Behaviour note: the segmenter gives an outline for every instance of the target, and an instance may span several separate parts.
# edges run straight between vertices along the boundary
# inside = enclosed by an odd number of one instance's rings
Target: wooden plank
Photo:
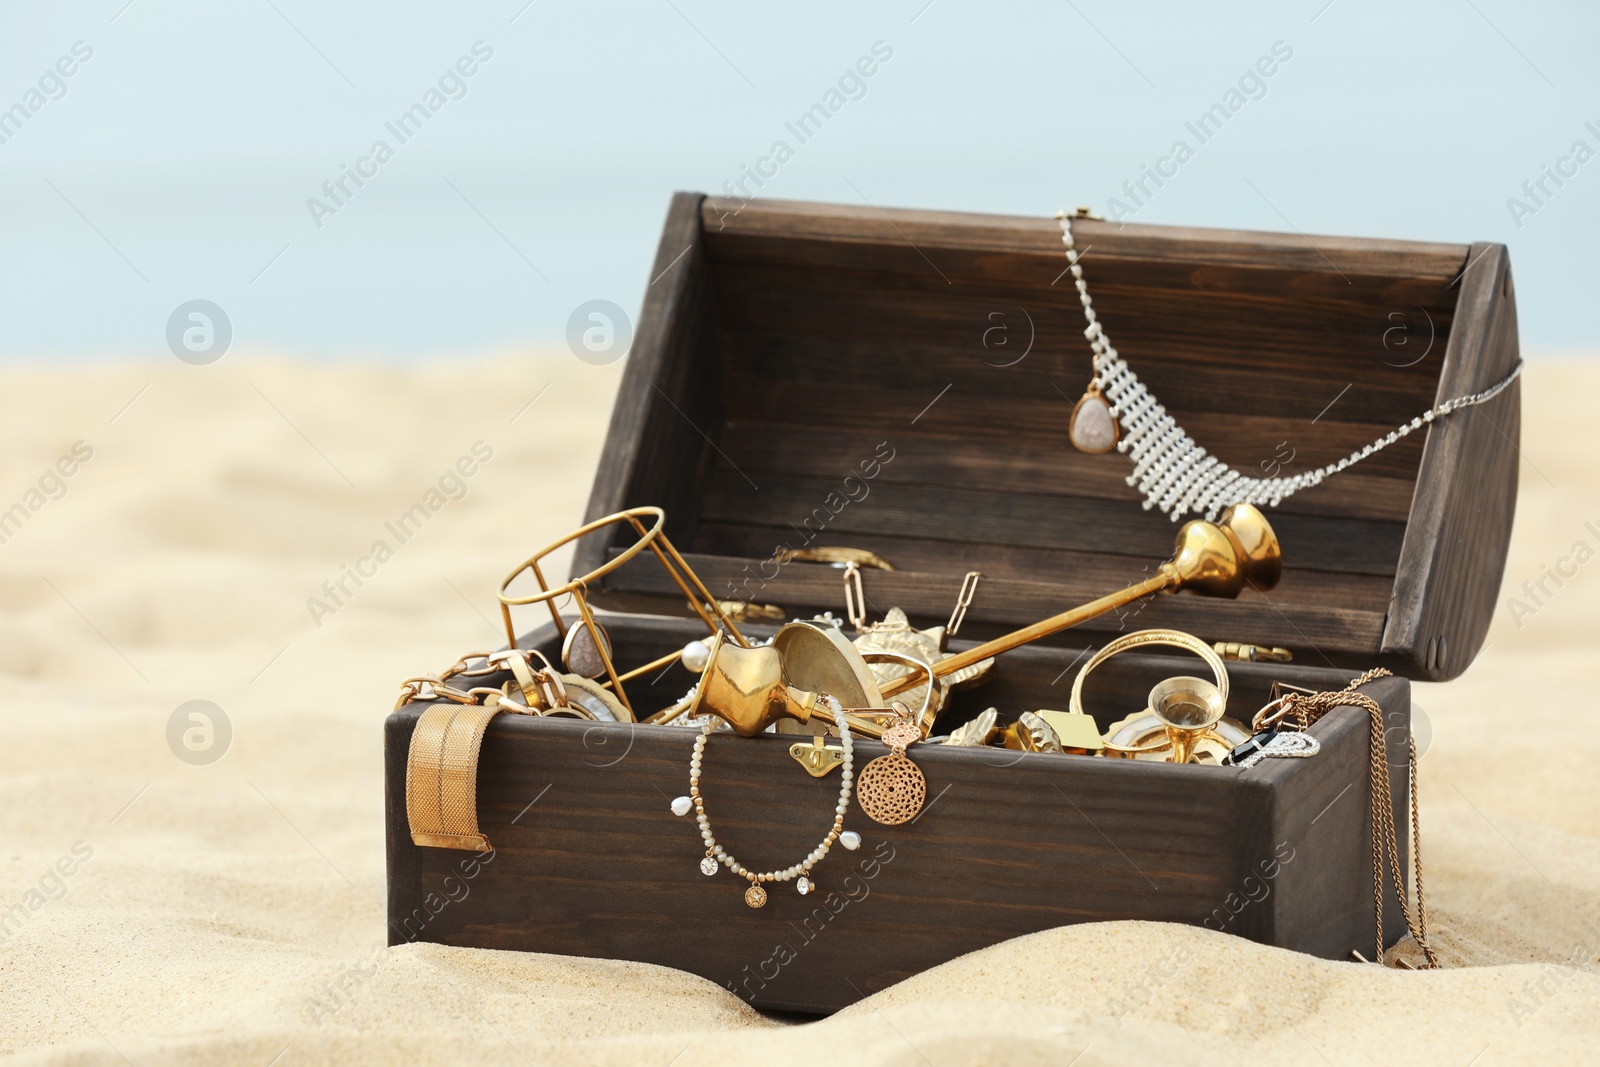
[[[714,231],[718,256],[727,256],[724,245],[755,250],[764,242],[809,242],[821,250],[832,249],[835,263],[858,262],[866,245],[902,249],[908,254],[965,251],[1006,258],[1033,255],[1059,260],[1061,253],[1059,224],[1054,219],[770,200],[739,202],[712,197],[703,206],[707,229]],[[1464,245],[1347,237],[1178,227],[1076,220],[1073,229],[1080,250],[1095,244],[1098,258],[1250,267],[1312,274],[1381,275],[1449,281],[1468,260]]]
[[[790,349],[802,354],[786,362],[818,377],[828,376],[826,367],[809,367],[811,349],[822,349],[819,359],[840,359],[839,350],[909,374],[922,370],[921,351],[932,364],[991,371],[1020,357],[1026,347],[1031,364],[1086,379],[1089,356],[1081,310],[1070,289],[1035,292],[999,285],[945,285],[940,278],[914,278],[887,272],[740,266],[715,270],[717,285],[733,340],[724,346],[732,355],[759,356],[759,366]],[[1385,421],[1411,418],[1424,405],[1436,376],[1451,322],[1452,293],[1439,287],[1398,300],[1373,298],[1354,305],[1320,305],[1289,297],[1271,301],[1225,290],[1181,291],[1162,289],[1140,273],[1121,285],[1093,284],[1095,307],[1118,348],[1141,371],[1148,359],[1178,360],[1180,373],[1171,389],[1214,366],[1245,372],[1237,396],[1276,403],[1300,401],[1295,393],[1272,394],[1305,380],[1339,388],[1358,380],[1363,391],[1397,387],[1408,392],[1402,409],[1385,413]],[[1398,320],[1401,340],[1416,334],[1418,356],[1433,337],[1432,364],[1419,370],[1395,341]],[[1001,337],[1018,341],[1009,352],[998,347]],[[850,377],[865,369],[851,366]]]
[[[1383,651],[1410,674],[1440,681],[1455,677],[1468,666],[1481,647],[1493,615],[1507,557],[1517,491],[1520,426],[1520,383],[1515,383],[1492,401],[1435,423],[1424,450],[1411,521],[1404,538],[1389,621],[1383,637]],[[1473,263],[1462,279],[1460,321],[1447,350],[1438,392],[1440,402],[1484,389],[1505,377],[1520,359],[1508,253],[1502,244],[1475,245]]]
[[[802,385],[752,381],[727,405],[747,420],[768,423],[768,432],[789,432],[799,422],[802,441],[812,435],[857,431],[864,426],[878,426],[879,439],[895,443],[898,429],[913,423],[924,432],[966,439],[991,448],[1008,445],[1014,450],[1035,449],[1064,463],[1103,466],[1126,477],[1133,469],[1121,453],[1087,457],[1072,451],[1067,436],[1072,404],[1058,392],[1059,382],[1043,381],[1035,389],[1008,393],[991,390],[932,387],[915,393],[888,386],[841,390],[835,385]],[[1396,424],[1311,423],[1268,416],[1221,415],[1208,411],[1168,407],[1176,420],[1210,452],[1241,471],[1270,471],[1274,462],[1290,460],[1289,473],[1317,468],[1350,455],[1396,428]],[[1426,432],[1417,432],[1360,462],[1361,473],[1413,481],[1416,475]],[[725,435],[724,452],[742,471],[749,437]]]
[[[1062,335],[1063,325],[1032,321],[1033,345],[1028,348],[1030,325],[1016,306],[997,311],[992,306],[944,331],[914,338],[898,330],[821,336],[798,321],[790,328],[726,329],[720,336],[724,394],[730,398],[730,418],[740,418],[741,391],[752,384],[825,386],[836,396],[854,390],[896,390],[930,397],[948,385],[962,393],[995,391],[1000,398],[1053,396],[1069,406],[1081,392],[1090,375],[1090,355],[1079,337]],[[1219,352],[1212,341],[1190,337],[1178,345],[1159,340],[1120,347],[1140,377],[1169,409],[1198,410],[1217,414],[1272,415],[1286,420],[1373,423],[1391,429],[1431,407],[1447,335],[1440,331],[1429,354],[1413,366],[1384,366],[1383,357],[1398,359],[1398,353],[1382,351],[1379,342],[1351,344],[1315,367],[1302,358],[1307,347],[1274,337],[1272,351],[1230,346]],[[1293,374],[1263,374],[1262,366],[1293,360]],[[985,330],[1006,330],[1010,352],[991,334],[992,347],[985,347]]]
[[[1153,566],[1169,556],[1178,525],[1134,502],[1091,500],[954,486],[942,487],[877,483],[858,503],[850,503],[851,487],[836,479],[790,477],[753,489],[739,473],[717,470],[709,473],[700,519],[788,528],[794,535],[789,547],[796,548],[825,533],[835,544],[856,534],[874,534],[968,543],[1024,546],[1127,555]],[[1393,575],[1405,524],[1370,520],[1278,514],[1271,519],[1287,558],[1299,568],[1360,574]]]
[[[1122,455],[1084,456],[1058,440],[1046,448],[1018,447],[1017,437],[989,439],[970,434],[926,432],[919,426],[893,430],[894,460],[879,467],[872,479],[861,478],[869,495],[873,484],[963,485],[1100,500],[1136,502],[1143,498],[1125,480],[1133,468]],[[824,471],[848,472],[874,457],[877,446],[885,440],[883,428],[842,426],[820,436],[803,423],[748,422],[732,418],[726,425],[723,438],[736,443],[739,467],[759,484]],[[1409,517],[1414,480],[1371,473],[1365,464],[1288,498],[1268,514],[1343,516],[1405,522]],[[1298,453],[1285,471],[1291,474],[1306,468]],[[715,466],[727,466],[719,456]]]

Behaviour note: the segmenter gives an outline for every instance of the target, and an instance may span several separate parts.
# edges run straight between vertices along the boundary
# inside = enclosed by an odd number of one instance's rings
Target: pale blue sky
[[[43,101],[0,146],[0,285],[5,309],[0,356],[158,354],[172,309],[196,297],[217,302],[232,318],[235,348],[402,357],[527,344],[561,345],[572,309],[595,298],[636,310],[671,191],[718,190],[782,138],[797,149],[763,191],[776,197],[1041,215],[1084,202],[1099,209],[1186,134],[1184,125],[1219,100],[1278,41],[1293,54],[1138,213],[1138,221],[1460,241],[1500,240],[1512,247],[1524,346],[1534,353],[1600,348],[1595,238],[1600,232],[1600,158],[1584,164],[1517,226],[1506,202],[1583,139],[1600,151],[1600,77],[1590,54],[1600,37],[1600,13],[1588,6],[1465,0],[1399,4],[1354,0],[1206,5],[1077,0],[1059,5],[952,0],[776,5],[653,0],[608,4],[561,2],[318,4],[303,0],[112,1],[0,7],[0,109]],[[826,95],[877,41],[893,53],[815,137],[801,146],[783,126]],[[385,129],[480,41],[493,53],[404,145]],[[319,229],[306,203],[382,137],[395,152]],[[80,41],[94,53],[58,84],[47,72]]]

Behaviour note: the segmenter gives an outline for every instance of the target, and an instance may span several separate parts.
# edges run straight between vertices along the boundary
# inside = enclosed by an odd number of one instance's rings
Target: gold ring
[[[1192,652],[1201,658],[1213,672],[1217,687],[1225,704],[1229,691],[1229,681],[1226,667],[1222,659],[1210,645],[1189,634],[1176,630],[1148,629],[1127,634],[1112,641],[1102,648],[1082,667],[1074,681],[1070,699],[1070,710],[1074,713],[1084,713],[1081,698],[1082,687],[1086,676],[1107,659],[1133,648],[1146,645],[1159,645],[1179,648]]]

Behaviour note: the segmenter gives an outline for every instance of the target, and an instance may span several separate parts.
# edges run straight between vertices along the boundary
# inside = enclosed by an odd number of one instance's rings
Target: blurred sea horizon
[[[560,350],[577,307],[605,299],[636,315],[672,192],[746,189],[763,197],[1040,216],[1080,204],[1138,222],[1436,241],[1505,241],[1516,273],[1522,342],[1532,356],[1600,352],[1592,235],[1600,229],[1600,164],[1574,154],[1578,142],[1600,151],[1600,80],[1583,47],[1600,29],[1600,10],[1431,2],[1374,13],[1354,3],[1115,6],[898,2],[869,9],[829,2],[800,13],[681,0],[638,0],[604,11],[515,0],[459,10],[412,4],[321,9],[299,0],[223,9],[201,4],[117,0],[9,9],[0,16],[0,360],[129,358],[164,352],[168,318],[185,301],[212,300],[229,316],[233,349],[399,360],[527,346]]]

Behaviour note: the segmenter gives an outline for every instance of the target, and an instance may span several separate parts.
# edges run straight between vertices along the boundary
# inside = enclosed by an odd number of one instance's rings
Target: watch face
[[[633,718],[615,696],[592,680],[571,674],[561,676],[568,701],[589,714],[597,721],[614,722],[632,722]]]

